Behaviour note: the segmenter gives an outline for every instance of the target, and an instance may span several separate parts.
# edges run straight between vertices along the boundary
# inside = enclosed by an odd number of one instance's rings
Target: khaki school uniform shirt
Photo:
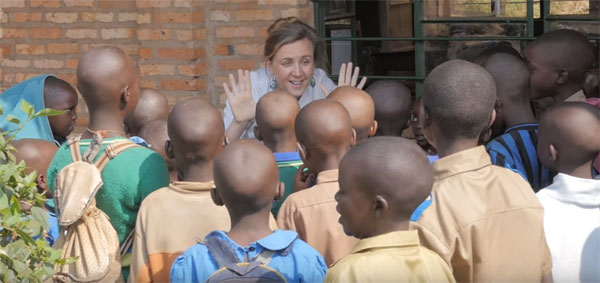
[[[280,229],[293,230],[299,234],[300,238],[319,251],[324,258],[327,265],[329,266],[349,253],[359,240],[345,234],[342,226],[338,221],[340,216],[336,209],[337,202],[334,197],[339,189],[338,178],[338,169],[320,172],[317,177],[317,184],[310,188],[291,194],[284,202],[279,212],[277,222]]]
[[[551,256],[547,245],[543,227],[543,209],[530,186],[520,175],[502,167],[492,165],[483,145],[450,155],[433,163],[434,181],[431,204],[413,225],[418,229],[422,244],[426,247],[438,253],[452,268],[456,281],[482,282],[487,281],[526,282],[540,282],[542,276],[549,273],[552,267]]]
[[[565,102],[586,102],[587,100],[583,90],[580,90],[578,91],[566,99]]]
[[[333,265],[328,271],[325,278],[325,282],[450,282],[455,282],[451,271],[447,264],[434,252],[420,245],[417,231],[396,231],[360,240],[352,252]]]
[[[133,247],[131,268],[129,282],[169,282],[171,266],[175,259],[191,246],[204,239],[206,235],[215,230],[223,230],[228,231],[230,227],[230,219],[226,206],[218,206],[213,203],[210,192],[214,187],[214,182],[184,182],[180,181],[171,183],[168,187],[162,188],[152,193],[142,202],[137,216],[135,238]],[[270,226],[276,229],[276,224],[274,219],[271,215]]]

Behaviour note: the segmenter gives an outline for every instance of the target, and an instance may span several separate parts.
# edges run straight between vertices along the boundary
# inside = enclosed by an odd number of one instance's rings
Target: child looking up
[[[493,164],[516,171],[522,175],[529,183],[532,188],[537,191],[551,183],[552,174],[549,169],[545,167],[539,162],[536,147],[538,125],[531,108],[529,96],[529,72],[525,63],[515,56],[503,53],[490,56],[483,66],[493,77],[497,89],[496,118],[492,126],[493,133],[504,131],[504,133],[488,143],[486,149],[491,157]]]
[[[375,118],[375,107],[372,99],[364,90],[349,86],[342,86],[337,88],[328,95],[327,99],[331,99],[338,102],[344,106],[350,115],[352,123],[352,126],[356,133],[356,142],[359,142],[372,136],[377,132],[378,124]]]
[[[255,117],[257,126],[255,129],[255,137],[260,140],[274,153],[279,169],[280,181],[284,183],[285,187],[284,196],[273,204],[272,212],[276,218],[283,201],[294,191],[294,177],[299,168],[302,166],[302,161],[296,149],[297,147],[294,122],[300,109],[297,99],[285,91],[278,90],[270,92],[260,98],[257,104]]]
[[[417,230],[409,230],[409,220],[413,212],[430,194],[433,181],[431,166],[424,153],[414,142],[397,137],[375,137],[364,142],[351,149],[342,160],[340,166],[340,188],[336,195],[341,223],[346,233],[361,239],[351,253],[333,265],[326,275],[325,282],[412,282],[417,281],[440,282],[455,282],[450,269],[437,253],[420,246]]]
[[[369,86],[366,90],[373,100],[375,109],[375,119],[378,124],[375,136],[392,136],[401,137],[403,131],[410,126],[410,121],[412,101],[410,90],[403,84],[397,81],[379,80]]]
[[[349,253],[358,240],[345,234],[342,227],[338,222],[339,215],[336,208],[335,194],[339,191],[338,178],[339,163],[348,150],[354,145],[355,135],[348,112],[340,103],[330,99],[326,99],[313,102],[304,107],[297,116],[295,124],[296,134],[302,159],[311,173],[317,176],[316,184],[310,188],[291,194],[281,207],[278,217],[278,226],[283,229],[288,229],[297,231],[300,237],[316,249],[324,256],[326,263],[330,265]]]
[[[167,187],[159,189],[148,196],[141,204],[136,223],[136,232],[133,252],[132,271],[129,280],[133,282],[164,282],[169,281],[170,266],[178,256],[211,231],[228,229],[230,225],[229,215],[226,209],[213,203],[209,192],[214,188],[213,175],[213,160],[223,147],[225,138],[223,121],[220,112],[206,101],[198,98],[182,101],[175,106],[168,118],[168,131],[167,154],[175,159],[176,169],[179,173],[180,181],[174,181]]]
[[[193,246],[175,260],[171,272],[171,282],[206,282],[213,274],[217,277],[226,274],[232,275],[231,270],[239,267],[235,263],[244,262],[259,263],[271,269],[270,273],[279,275],[281,281],[294,282],[322,282],[327,268],[318,252],[298,238],[298,234],[292,231],[273,230],[268,226],[272,201],[283,194],[283,188],[279,181],[278,170],[273,153],[259,142],[251,140],[240,140],[226,147],[216,158],[214,164],[214,178],[216,187],[213,193],[214,204],[226,205],[231,221],[231,228],[229,232],[215,231],[207,235],[204,241]],[[230,263],[226,267],[224,262]],[[219,268],[226,268],[219,272]]]
[[[552,276],[558,282],[600,282],[600,259],[599,255],[600,245],[600,180],[592,179],[592,162],[600,152],[600,110],[588,104],[579,102],[565,102],[550,108],[541,119],[538,140],[538,152],[542,163],[549,168],[558,172],[551,185],[539,191],[536,195],[544,207],[544,226],[553,261]]]
[[[553,97],[554,104],[566,101],[574,101],[585,102],[586,98],[581,86],[585,80],[586,73],[593,63],[594,57],[594,51],[587,38],[577,31],[563,29],[545,33],[536,40],[527,46],[525,51],[527,63],[532,75],[530,79],[533,99],[538,99],[546,97]]]
[[[437,149],[440,159],[433,163],[434,181],[431,204],[413,217],[423,245],[435,251],[452,267],[454,276],[457,282],[506,281],[538,281],[550,278],[551,258],[545,239],[543,227],[543,210],[527,182],[518,174],[508,169],[492,165],[484,146],[477,146],[479,135],[494,122],[496,90],[492,76],[480,66],[461,60],[451,60],[436,67],[425,80],[421,108],[420,122],[427,140]]]

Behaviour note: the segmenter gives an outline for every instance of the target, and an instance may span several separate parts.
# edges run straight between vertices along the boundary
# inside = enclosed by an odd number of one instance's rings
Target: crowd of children
[[[455,59],[441,64],[430,72],[424,82],[422,97],[413,101],[409,89],[400,82],[377,81],[364,90],[350,85],[334,88],[326,98],[299,105],[298,98],[278,88],[261,97],[256,104],[254,138],[228,142],[223,116],[216,107],[199,98],[186,99],[169,110],[166,98],[157,90],[141,89],[134,61],[116,46],[98,46],[85,53],[78,62],[76,87],[89,109],[89,123],[79,140],[81,154],[110,150],[112,145],[130,141],[139,144],[111,158],[102,172],[103,187],[95,194],[95,205],[108,216],[122,246],[133,239],[128,256],[122,257],[122,277],[131,282],[216,282],[241,279],[304,282],[470,281],[600,282],[600,180],[593,166],[600,153],[600,109],[586,102],[586,97],[598,97],[598,93],[583,93],[586,74],[596,55],[585,37],[575,31],[561,30],[545,34],[528,46],[523,57],[510,47],[486,49],[471,62]],[[15,86],[0,96],[4,119],[8,113],[23,117],[20,99],[33,100],[36,110],[49,107],[67,111],[60,116],[35,119],[18,134],[14,144],[18,158],[39,174],[35,182],[48,199],[46,209],[52,226],[45,236],[52,244],[60,237],[52,195],[58,173],[74,159],[66,138],[73,131],[77,98],[74,87],[53,76],[39,76]],[[2,131],[15,130],[14,125],[2,122]]]

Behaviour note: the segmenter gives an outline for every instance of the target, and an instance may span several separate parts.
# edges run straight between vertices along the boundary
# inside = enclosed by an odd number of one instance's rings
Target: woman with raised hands
[[[238,70],[238,81],[236,82],[233,73],[229,75],[230,84],[223,84],[227,97],[226,107],[224,111],[224,120],[228,139],[232,141],[241,138],[254,138],[255,116],[256,103],[264,94],[277,89],[287,91],[299,100],[300,108],[315,100],[326,98],[327,94],[338,86],[349,85],[362,89],[366,81],[366,76],[358,83],[359,67],[353,68],[352,63],[342,64],[337,86],[327,77],[327,73],[317,66],[325,66],[327,60],[323,42],[312,27],[294,17],[277,19],[268,29],[268,35],[264,47],[265,67],[252,71],[247,71]]]

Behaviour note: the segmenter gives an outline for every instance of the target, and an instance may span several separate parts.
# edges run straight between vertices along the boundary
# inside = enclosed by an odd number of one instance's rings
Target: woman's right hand
[[[250,72],[246,70],[247,71],[238,70],[238,80],[237,84],[232,73],[229,77],[231,88],[225,83],[222,83],[231,107],[232,112],[236,121],[241,123],[250,121],[255,118],[255,113],[256,103],[253,99],[252,94],[252,90],[250,76]]]

